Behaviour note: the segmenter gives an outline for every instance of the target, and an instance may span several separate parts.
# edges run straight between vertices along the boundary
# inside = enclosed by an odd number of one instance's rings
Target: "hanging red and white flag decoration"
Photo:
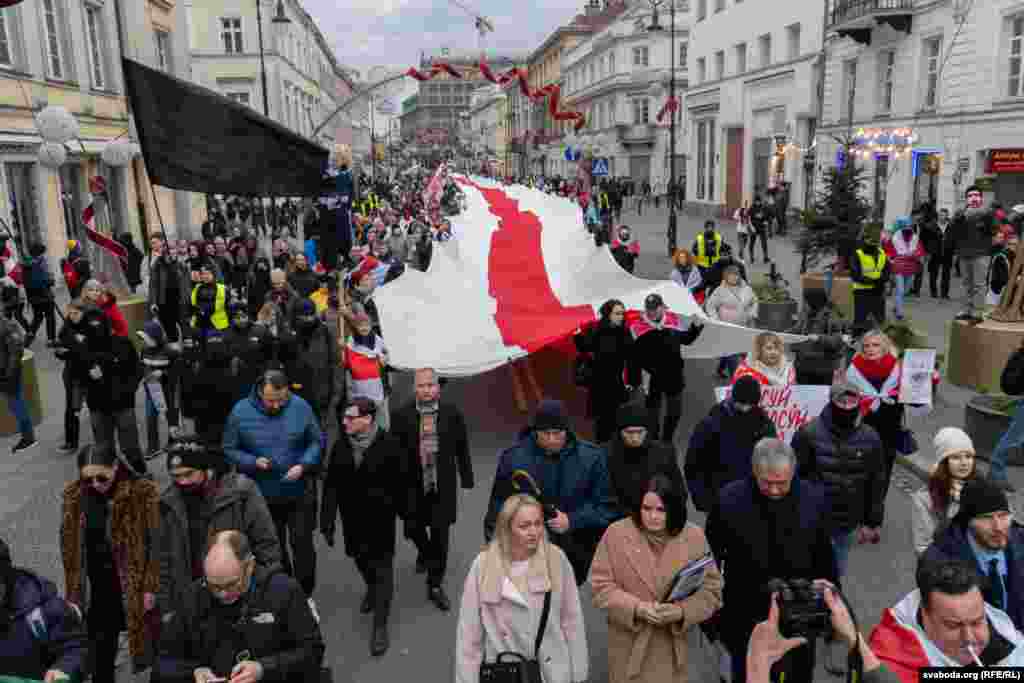
[[[674,114],[679,108],[678,98],[670,97],[659,111],[656,118],[657,122],[661,123],[666,114],[670,113]]]
[[[107,192],[105,180],[100,176],[93,176],[89,182],[90,192],[93,196],[92,202],[83,210],[82,218],[86,231],[86,235],[89,241],[127,265],[127,252],[124,246],[115,240],[97,231],[95,219],[96,215],[96,204],[97,198],[109,204],[109,197]]]

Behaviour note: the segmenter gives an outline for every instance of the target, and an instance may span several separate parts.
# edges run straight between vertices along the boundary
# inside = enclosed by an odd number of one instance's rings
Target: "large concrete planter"
[[[797,313],[798,305],[797,301],[787,301],[785,302],[759,302],[756,324],[757,328],[778,332],[786,332],[794,327],[794,319]]]
[[[118,301],[118,305],[122,312],[128,325],[129,331],[129,337],[134,341],[137,337],[136,332],[141,330],[147,318],[147,302],[145,297],[133,295]]]
[[[25,350],[22,357],[22,387],[23,395],[28,405],[30,416],[34,425],[40,424],[44,414],[44,402],[41,391],[34,351]],[[0,394],[0,435],[6,436],[18,433],[16,420],[5,395]]]
[[[985,395],[979,395],[970,399],[965,407],[965,430],[971,438],[978,456],[988,461],[999,440],[1008,427],[1012,418],[999,403],[1005,403],[1005,397],[997,397]],[[1016,448],[1010,451],[1008,458],[1008,465],[1019,466],[1024,465],[1024,449]]]
[[[981,324],[971,325],[961,321],[950,321],[949,327],[946,377],[951,383],[981,391],[985,393],[999,391],[1001,374],[1010,356],[1019,348],[1024,337],[1024,325],[1017,323],[1003,323],[985,319]]]
[[[830,298],[833,304],[846,319],[853,321],[853,301],[851,283],[849,276],[837,276],[833,278],[831,294]],[[811,272],[801,275],[801,285],[804,292],[810,289],[825,289],[825,278],[824,273],[816,272]]]

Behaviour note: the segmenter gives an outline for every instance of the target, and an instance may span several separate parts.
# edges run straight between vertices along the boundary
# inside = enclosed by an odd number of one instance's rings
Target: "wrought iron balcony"
[[[871,43],[871,34],[876,25],[888,23],[894,30],[911,33],[914,0],[833,0],[829,14],[829,23],[828,28],[843,36],[849,37],[856,41],[867,45]]]

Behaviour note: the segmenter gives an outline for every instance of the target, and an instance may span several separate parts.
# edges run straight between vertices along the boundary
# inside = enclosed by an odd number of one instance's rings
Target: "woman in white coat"
[[[538,657],[544,683],[582,683],[588,679],[588,655],[584,622],[574,572],[564,552],[547,541],[542,506],[532,495],[514,495],[507,499],[498,516],[494,539],[474,560],[466,580],[460,608],[455,656],[455,683],[479,683],[480,664],[495,662],[499,653],[514,652],[528,659],[534,658],[534,647],[546,592],[551,591],[550,610]]]

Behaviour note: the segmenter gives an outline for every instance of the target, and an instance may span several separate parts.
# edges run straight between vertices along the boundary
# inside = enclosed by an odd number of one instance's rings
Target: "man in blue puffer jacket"
[[[563,403],[555,400],[545,400],[540,403],[530,427],[521,432],[516,445],[501,452],[484,525],[485,537],[489,540],[493,536],[497,517],[506,499],[517,492],[535,494],[545,507],[545,517],[551,540],[565,552],[572,565],[578,586],[586,581],[591,561],[598,542],[608,526],[619,517],[612,494],[606,452],[590,442],[580,440],[570,428]]]
[[[321,461],[321,429],[310,405],[300,397],[291,394],[289,381],[283,371],[273,369],[265,372],[255,385],[251,395],[237,403],[229,416],[224,433],[223,449],[228,460],[256,482],[267,503],[276,528],[285,570],[299,581],[313,609],[312,596],[315,586],[316,561],[313,536],[316,527],[316,479]]]

